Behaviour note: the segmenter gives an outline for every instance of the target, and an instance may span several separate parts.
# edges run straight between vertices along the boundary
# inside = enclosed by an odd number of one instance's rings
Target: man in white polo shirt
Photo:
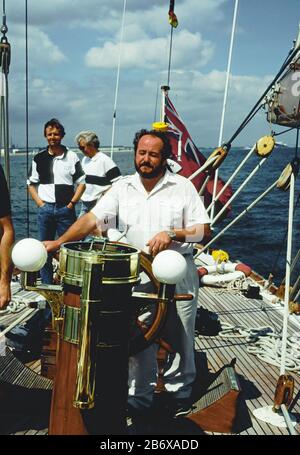
[[[100,144],[99,138],[94,132],[87,130],[78,133],[75,138],[78,147],[83,153],[85,155],[82,161],[82,167],[86,175],[86,188],[81,198],[81,211],[79,217],[91,210],[95,205],[97,201],[111,186],[121,175],[120,170],[111,158],[100,152],[99,148]]]
[[[126,230],[126,237],[129,243],[154,256],[165,249],[173,249],[183,253],[189,267],[186,276],[176,287],[176,293],[191,293],[195,298],[191,301],[181,301],[176,303],[162,335],[172,346],[176,352],[175,356],[170,357],[164,376],[165,388],[173,396],[175,417],[189,412],[190,406],[189,400],[196,373],[194,358],[194,331],[199,281],[192,254],[193,242],[197,242],[210,235],[209,219],[201,199],[192,183],[184,177],[171,173],[167,168],[167,159],[171,154],[171,147],[167,134],[156,131],[140,130],[135,136],[134,142],[136,174],[122,178],[101,198],[92,211],[79,219],[67,232],[54,242],[44,242],[48,251],[55,251],[64,242],[81,239],[97,226],[103,231],[117,226],[120,231]],[[151,407],[156,379],[156,345],[152,345],[129,360],[129,403],[132,408],[137,410]]]

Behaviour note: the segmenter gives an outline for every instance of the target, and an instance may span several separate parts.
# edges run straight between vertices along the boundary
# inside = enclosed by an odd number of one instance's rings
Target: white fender
[[[244,264],[240,263],[223,262],[219,264],[205,266],[198,269],[198,274],[200,278],[200,282],[205,285],[215,285],[232,281],[241,278],[243,278],[250,275],[251,271],[250,267]]]
[[[224,273],[226,274],[208,275],[204,275],[200,280],[202,284],[207,285],[226,283],[240,278],[244,278],[245,276],[244,272],[238,271],[233,271],[235,272]]]

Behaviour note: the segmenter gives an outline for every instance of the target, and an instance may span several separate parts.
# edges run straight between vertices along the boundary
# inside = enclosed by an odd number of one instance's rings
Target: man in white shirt
[[[192,183],[183,177],[172,173],[167,169],[167,159],[171,154],[171,146],[166,134],[155,131],[142,130],[135,134],[134,145],[136,174],[121,179],[101,198],[92,211],[82,217],[63,235],[54,242],[44,242],[48,251],[55,251],[65,242],[81,239],[97,226],[103,231],[116,227],[121,231],[126,230],[126,237],[129,243],[149,253],[153,256],[166,249],[174,249],[184,254],[188,267],[187,275],[176,287],[176,293],[191,293],[195,298],[191,301],[180,301],[174,306],[162,335],[172,346],[176,353],[169,361],[164,376],[165,387],[174,399],[174,415],[182,415],[189,412],[189,400],[196,373],[194,358],[194,329],[199,281],[192,254],[193,242],[197,242],[210,235],[209,218],[202,202]],[[143,409],[151,407],[156,379],[156,345],[152,345],[129,360],[129,404],[135,409]]]
[[[83,215],[92,209],[95,205],[98,199],[111,187],[112,183],[118,180],[121,175],[119,168],[111,158],[100,152],[100,141],[98,137],[94,132],[87,130],[78,133],[75,138],[76,143],[85,156],[82,160],[82,167],[86,176],[85,180],[86,188],[81,198],[81,211],[79,216]]]

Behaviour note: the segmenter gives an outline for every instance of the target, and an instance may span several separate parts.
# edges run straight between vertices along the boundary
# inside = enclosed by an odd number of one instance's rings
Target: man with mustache
[[[96,227],[101,228],[102,234],[109,229],[117,226],[120,231],[126,230],[127,242],[154,256],[165,249],[173,249],[184,255],[188,266],[186,277],[176,285],[176,293],[191,293],[194,297],[192,301],[179,301],[172,308],[168,320],[161,336],[170,343],[176,354],[171,356],[168,360],[164,376],[165,387],[172,398],[173,415],[177,417],[186,414],[190,411],[190,396],[196,373],[194,358],[194,331],[199,281],[192,254],[194,242],[198,242],[209,235],[209,219],[203,204],[192,183],[185,178],[169,171],[167,167],[167,160],[171,155],[171,147],[167,134],[153,130],[149,131],[144,129],[136,133],[134,140],[134,163],[137,172],[133,175],[125,177],[116,182],[89,213],[80,218],[68,231],[55,241],[44,242],[48,251],[55,251],[65,242],[79,240],[84,237]],[[130,359],[129,366],[129,395],[128,400],[132,413],[151,408],[157,372],[156,357],[157,346],[153,344]]]

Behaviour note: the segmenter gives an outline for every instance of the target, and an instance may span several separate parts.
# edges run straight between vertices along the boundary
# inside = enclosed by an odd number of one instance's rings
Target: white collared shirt
[[[101,152],[97,152],[92,158],[85,156],[82,160],[82,167],[86,175],[86,188],[81,198],[85,202],[90,202],[95,200],[99,198],[103,192],[110,188],[111,184],[119,178],[121,174],[119,169],[115,163],[112,159]]]
[[[149,194],[145,189],[138,173],[120,179],[98,202],[92,211],[97,218],[101,229],[117,228],[121,232],[125,231],[128,242],[136,247],[148,252],[147,242],[152,239],[154,235],[162,231],[167,231],[171,229],[178,229],[187,228],[195,224],[205,224],[210,222],[204,205],[193,184],[186,178],[166,170],[164,175]],[[191,253],[193,247],[191,243],[173,242],[169,248],[179,251],[183,254]]]

